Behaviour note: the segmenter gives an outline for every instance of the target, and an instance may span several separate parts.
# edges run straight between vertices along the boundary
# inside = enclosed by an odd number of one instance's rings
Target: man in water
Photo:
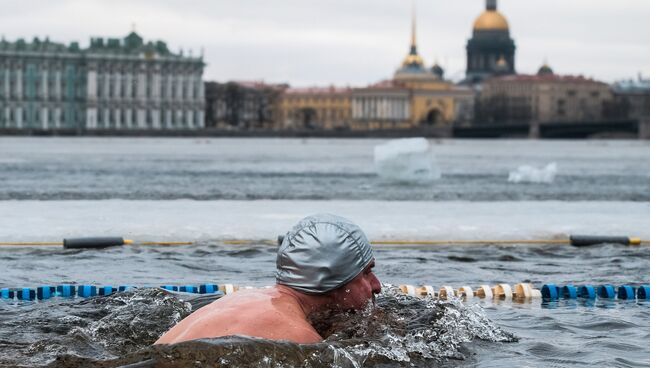
[[[287,234],[278,250],[276,265],[276,285],[269,289],[239,291],[222,298],[188,316],[161,337],[155,344],[172,344],[189,340],[236,335],[265,338],[275,340],[286,340],[302,344],[319,342],[324,340],[309,322],[309,316],[316,314],[363,309],[381,290],[380,282],[372,271],[375,263],[370,243],[361,229],[347,219],[327,214],[320,214],[304,218]]]

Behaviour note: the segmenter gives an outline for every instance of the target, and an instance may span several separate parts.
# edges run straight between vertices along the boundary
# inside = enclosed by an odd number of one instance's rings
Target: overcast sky
[[[13,0],[0,0],[0,31],[7,40],[49,36],[51,40],[62,42],[78,41],[85,47],[91,36],[124,37],[135,23],[137,32],[147,40],[165,40],[174,52],[182,48],[196,55],[205,49],[205,80],[264,80],[268,82],[287,82],[295,86],[336,84],[358,86],[390,77],[409,49],[411,1],[407,0]],[[499,0],[499,8],[509,21],[512,35],[517,45],[517,70],[521,73],[534,73],[546,58],[558,74],[580,74],[609,82],[637,76],[639,72],[650,78],[650,0]],[[473,20],[484,10],[484,0],[416,0],[418,12],[418,39],[420,54],[430,66],[436,58],[445,68],[449,77],[456,80],[463,78],[466,62],[465,45],[471,34]]]

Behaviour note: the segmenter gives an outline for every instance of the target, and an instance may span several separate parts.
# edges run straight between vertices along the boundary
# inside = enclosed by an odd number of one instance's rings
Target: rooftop
[[[286,89],[286,94],[310,94],[315,95],[336,94],[341,94],[350,93],[352,89],[349,87],[336,87],[338,86],[320,87],[315,86],[313,87],[292,88]]]
[[[637,80],[632,79],[619,81],[618,81],[613,84],[613,89],[618,92],[650,92],[650,79],[644,79],[640,74]]]
[[[576,76],[572,75],[544,74],[541,75],[537,74],[533,75],[523,74],[517,74],[515,75],[508,75],[491,78],[489,81],[518,82],[535,82],[539,83],[548,82],[575,83],[593,83],[606,84],[591,78],[587,78],[581,75]]]
[[[122,39],[118,38],[113,38],[91,37],[88,48],[81,48],[78,42],[72,42],[68,45],[63,44],[50,41],[48,37],[41,39],[35,36],[31,42],[21,38],[13,42],[4,39],[0,40],[0,51],[19,52],[65,53],[100,54],[123,55],[139,55],[143,54],[149,57],[156,55],[175,58],[192,59],[191,55],[188,57],[184,56],[183,51],[176,53],[171,52],[165,42],[159,40],[146,42],[136,32],[132,32]],[[202,55],[194,59],[201,60]]]

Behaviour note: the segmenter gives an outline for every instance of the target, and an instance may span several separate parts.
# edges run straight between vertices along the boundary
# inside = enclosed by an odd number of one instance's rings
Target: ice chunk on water
[[[527,165],[520,166],[516,171],[511,171],[509,174],[508,181],[515,183],[552,183],[554,180],[557,173],[557,164],[553,162],[542,168],[538,168]]]
[[[431,182],[440,178],[441,174],[427,140],[423,138],[409,138],[392,140],[384,144],[376,146],[374,150],[374,159],[376,171],[379,177],[387,181],[395,182],[414,183],[424,183]]]

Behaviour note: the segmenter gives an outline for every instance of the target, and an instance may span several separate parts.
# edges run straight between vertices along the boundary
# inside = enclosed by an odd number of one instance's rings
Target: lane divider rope
[[[428,297],[446,300],[454,297],[469,301],[473,299],[511,301],[519,302],[524,301],[541,300],[545,302],[555,302],[561,300],[573,300],[580,299],[593,300],[597,299],[610,300],[638,300],[643,301],[650,300],[650,285],[633,286],[629,285],[622,285],[617,288],[608,284],[596,286],[588,285],[575,286],[571,285],[558,286],[554,284],[544,284],[541,289],[537,289],[530,283],[520,283],[513,286],[503,283],[493,286],[481,285],[475,290],[468,286],[463,286],[456,289],[447,285],[441,286],[437,291],[433,286],[427,285],[420,286],[406,285],[399,285],[399,290],[404,294],[415,297]],[[113,286],[77,285],[66,284],[55,286],[40,286],[36,288],[0,288],[0,300],[20,300],[24,301],[45,300],[57,297],[85,297],[105,296],[138,288],[130,285]],[[179,285],[166,284],[158,287],[167,291],[200,294],[207,294],[226,295],[245,289],[253,289],[253,287],[241,287],[231,284],[217,284],[207,283],[196,286],[192,285]]]
[[[498,245],[505,246],[528,245],[570,245],[578,247],[591,246],[601,244],[615,244],[631,246],[639,246],[645,244],[650,244],[650,240],[644,240],[636,237],[618,236],[571,235],[565,239],[543,239],[533,240],[529,239],[511,240],[392,240],[375,240],[370,243],[376,246],[433,246],[456,245]],[[92,237],[88,238],[77,238],[65,239],[61,242],[0,242],[0,246],[62,246],[68,249],[98,249],[116,246],[130,245],[153,246],[174,246],[193,245],[198,243],[193,241],[137,241],[116,237]],[[279,236],[277,240],[224,240],[220,242],[227,245],[248,245],[261,244],[274,245],[282,243],[284,236]]]

